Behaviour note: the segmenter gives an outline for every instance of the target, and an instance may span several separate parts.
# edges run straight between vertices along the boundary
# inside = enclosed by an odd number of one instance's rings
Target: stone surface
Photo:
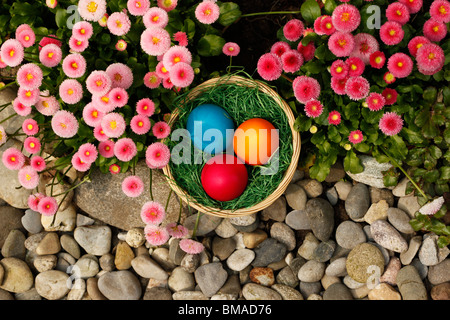
[[[418,198],[416,197],[411,194],[406,196],[405,196],[398,199],[397,207],[402,210],[405,211],[412,219],[415,215],[415,214],[420,208],[421,207],[418,202]]]
[[[249,249],[239,249],[235,251],[230,255],[226,261],[228,267],[232,270],[237,271],[241,271],[243,270],[252,263],[255,258],[255,252]]]
[[[194,276],[193,274],[186,271],[181,267],[176,267],[172,272],[168,279],[168,288],[175,292],[182,291],[187,291],[194,290],[195,286],[195,281]]]
[[[414,266],[410,265],[406,266],[399,270],[396,280],[399,290],[403,300],[427,300],[427,292],[424,284],[417,270]]]
[[[287,204],[286,197],[282,195],[273,202],[270,206],[266,208],[261,211],[261,220],[266,221],[270,219],[275,221],[282,222],[284,221],[287,213]]]
[[[74,232],[74,238],[77,242],[86,252],[91,254],[100,256],[109,252],[111,247],[111,239],[112,235],[111,230],[108,226],[84,226],[80,227],[77,227]]]
[[[400,253],[406,251],[408,248],[408,244],[401,234],[388,222],[384,220],[375,220],[371,225],[370,231],[372,235],[375,242],[379,244],[383,247],[389,250]]]
[[[424,237],[423,241],[418,253],[418,256],[422,264],[427,266],[431,266],[435,265],[439,263],[439,256],[438,258],[439,251],[437,243],[438,236],[434,234],[431,234]]]
[[[260,229],[256,229],[255,231],[251,232],[247,232],[243,233],[243,242],[246,248],[252,249],[256,247],[268,237],[267,233],[264,230]]]
[[[126,270],[130,268],[132,260],[136,257],[133,251],[129,245],[124,241],[120,241],[117,246],[116,249],[115,258],[114,262],[117,269],[118,270]]]
[[[384,271],[384,258],[380,250],[375,246],[371,244],[367,243],[362,243],[353,248],[348,255],[346,262],[346,268],[349,276],[356,281],[364,284],[375,271],[380,277]]]
[[[371,290],[370,291],[368,295],[369,300],[402,300],[401,294],[390,285],[386,283],[381,283]]]
[[[271,263],[279,261],[285,257],[286,251],[286,246],[275,239],[269,238],[260,243],[254,250],[255,257],[251,264],[255,267],[263,267],[267,266]]]
[[[334,209],[328,201],[321,198],[315,198],[308,201],[306,205],[306,211],[311,227],[311,229],[314,234],[319,240],[324,241],[328,240],[330,237],[334,228]]]
[[[202,266],[196,269],[194,274],[196,281],[204,295],[207,297],[213,296],[225,283],[227,279],[228,275],[221,263],[210,263]]]
[[[309,219],[305,210],[294,210],[290,212],[289,212],[286,217],[285,222],[288,226],[294,230],[307,230],[311,229]]]
[[[368,210],[364,216],[364,221],[370,224],[377,220],[383,220],[387,219],[388,215],[389,204],[388,204],[386,200],[383,199],[375,203],[372,203]]]
[[[243,286],[242,291],[243,297],[247,300],[282,300],[282,296],[276,291],[270,288],[254,283],[248,283]]]
[[[294,232],[289,226],[284,223],[280,222],[275,222],[272,226],[270,230],[270,234],[271,238],[275,239],[282,243],[286,246],[287,251],[292,251],[296,246],[296,240]]]
[[[69,279],[69,275],[61,271],[57,270],[50,270],[37,274],[35,281],[35,285],[36,289],[40,296],[48,300],[57,300],[61,299],[69,292],[69,288],[67,285],[67,280]]]
[[[357,184],[353,186],[348,195],[345,201],[345,209],[347,213],[352,220],[358,221],[362,219],[366,213],[369,208],[370,204],[370,200],[369,189],[365,184],[361,183],[357,183]]]
[[[298,182],[297,181],[297,185],[301,186],[305,191],[307,196],[310,198],[315,198],[320,196],[323,192],[323,185],[318,181],[314,179],[305,179]]]
[[[450,282],[446,282],[435,286],[431,289],[431,298],[434,300],[450,300]]]
[[[440,263],[430,267],[429,270],[428,275],[428,279],[432,285],[438,285],[450,281],[450,259],[446,259],[441,262]]]
[[[21,231],[17,229],[12,229],[5,240],[3,245],[1,249],[1,253],[3,257],[7,258],[8,257],[13,257],[21,259],[25,258],[26,251],[25,244],[25,235]]]
[[[38,233],[42,231],[43,227],[41,223],[41,214],[37,212],[30,209],[27,209],[21,220],[23,227],[29,232],[33,234]]]
[[[0,290],[1,289],[14,293],[19,293],[27,291],[32,288],[34,282],[34,278],[32,273],[28,265],[23,261],[17,258],[11,257],[9,258],[3,258],[0,262],[3,272],[3,281],[0,286]]]
[[[348,171],[346,173],[355,181],[371,186],[378,188],[385,188],[383,180],[383,172],[388,170],[393,167],[389,162],[385,163],[379,163],[374,157],[363,155],[359,155],[360,161],[361,159],[361,164],[364,169],[362,173],[354,174]]]
[[[141,297],[142,291],[141,285],[138,279],[132,272],[125,270],[117,271],[108,272],[104,274],[99,278],[98,283],[98,287],[100,291],[104,296],[110,300],[137,300]]]
[[[335,235],[337,244],[346,249],[352,249],[359,244],[366,242],[366,236],[360,224],[354,222],[350,220],[346,220],[339,224],[336,230]]]
[[[325,291],[323,295],[323,300],[353,300],[353,297],[350,291],[344,284],[340,283],[335,283],[330,286]]]
[[[388,216],[388,220],[399,232],[407,234],[412,234],[414,233],[414,229],[412,227],[409,222],[411,220],[407,213],[400,209],[396,208],[389,208],[387,212]]]
[[[256,267],[251,270],[249,274],[250,280],[255,283],[263,285],[267,287],[271,287],[275,282],[275,278],[274,276],[273,269],[266,267]]]
[[[289,184],[285,192],[285,195],[287,203],[292,209],[297,210],[301,210],[305,209],[305,207],[307,200],[307,195],[304,189],[300,186],[296,184]]]
[[[91,182],[82,184],[74,194],[74,203],[91,217],[101,220],[108,224],[124,230],[128,230],[134,227],[145,227],[139,214],[144,203],[151,200],[148,186],[150,185],[149,170],[144,161],[140,161],[136,166],[136,173],[143,181],[145,189],[141,196],[134,198],[127,197],[123,192],[121,187],[123,179],[132,173],[120,173],[116,175],[103,174],[98,170],[94,170],[91,175]],[[152,179],[152,191],[155,201],[165,204],[170,192],[170,188],[165,178],[160,170],[153,170]],[[179,200],[176,195],[172,193],[167,210],[167,217],[163,224],[177,221],[179,213]],[[183,206],[182,223],[187,214],[187,207]]]
[[[307,282],[316,282],[320,280],[323,276],[325,272],[325,265],[324,263],[313,260],[309,260],[301,267],[298,273],[298,277],[300,281]]]
[[[0,247],[3,247],[5,239],[6,239],[11,231],[12,230],[16,229],[20,230],[22,228],[21,219],[24,213],[23,211],[6,205],[4,206],[0,206],[0,214],[1,218],[0,229]]]
[[[36,248],[36,253],[39,255],[47,255],[54,254],[58,253],[61,249],[61,247],[58,234],[54,232],[50,232],[45,235],[45,236],[39,243],[37,247]]]

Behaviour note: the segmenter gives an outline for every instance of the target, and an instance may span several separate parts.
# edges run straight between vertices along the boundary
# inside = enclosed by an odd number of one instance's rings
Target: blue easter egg
[[[195,147],[205,152],[205,153],[216,154],[223,152],[233,146],[233,138],[235,126],[231,116],[222,108],[213,104],[203,104],[192,110],[187,119],[187,128]]]

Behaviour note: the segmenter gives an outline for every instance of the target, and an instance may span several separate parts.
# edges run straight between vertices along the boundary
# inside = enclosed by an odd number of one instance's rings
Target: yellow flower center
[[[31,142],[29,146],[32,148],[36,147],[35,146],[35,143],[33,142]]]
[[[331,118],[333,118],[331,119],[335,121],[339,119],[338,115],[337,114],[333,114]]]
[[[30,39],[31,38],[27,35],[27,37],[26,35],[24,39],[26,40],[24,41],[29,41]]]
[[[122,76],[118,73],[117,72],[114,76],[115,81],[121,81],[122,80]]]
[[[428,56],[429,59],[431,60],[435,58],[435,54],[434,53],[430,53]]]
[[[77,41],[76,44],[77,45],[79,46],[83,43],[81,41]]]
[[[341,73],[343,70],[343,68],[339,66],[339,67],[336,68],[336,72],[339,73]]]
[[[375,104],[378,104],[378,99],[374,98],[376,99],[374,99],[371,101]]]
[[[332,24],[331,23],[327,23],[326,26],[327,29],[331,29],[332,28]]]
[[[143,110],[147,110],[148,108],[148,106],[146,105],[144,105]]]
[[[143,126],[143,122],[141,121],[139,121],[138,124],[139,127],[142,127]]]
[[[381,57],[377,57],[376,56],[375,61],[377,64],[381,63],[382,59]]]
[[[209,8],[204,11],[204,15],[210,15],[211,14],[211,10]]]
[[[135,4],[136,8],[140,8],[141,6],[141,2],[139,1],[138,0]]]
[[[400,16],[402,15],[402,12],[399,10],[397,10],[396,13],[399,17]]]
[[[26,80],[30,80],[29,81],[33,79],[35,77],[30,73],[28,73],[26,77],[28,79]]]
[[[235,50],[234,49],[233,47],[229,47],[228,50],[229,51],[231,52]]]
[[[29,181],[31,180],[31,176],[28,174],[26,174],[26,180]]]
[[[97,86],[98,87],[99,87],[103,85],[103,82],[100,80],[99,80],[95,82]]]
[[[32,94],[31,91],[28,91],[24,94],[28,97],[31,97]]]
[[[74,90],[72,89],[70,89],[66,92],[70,95],[72,95],[74,92]]]
[[[42,104],[44,108],[48,108],[49,106],[48,102],[47,101],[43,101]]]
[[[439,8],[439,13],[441,13],[443,15],[447,14],[447,13],[446,9],[444,5],[441,5]]]
[[[153,44],[155,44],[155,45],[159,43],[160,41],[160,39],[156,37],[153,37],[152,40]]]
[[[13,163],[14,161],[15,163],[16,159],[15,157],[11,157],[10,159]]]
[[[88,4],[87,9],[90,13],[95,13],[97,10],[98,6],[96,2],[92,1]]]
[[[434,32],[438,32],[439,31],[439,27],[438,26],[434,26],[433,29]]]
[[[15,53],[15,51],[14,50],[10,50],[9,54],[11,58],[12,57],[13,57]]]
[[[165,73],[169,71],[163,66],[161,69],[162,72]]]
[[[350,14],[348,12],[344,12],[341,16],[341,21],[345,22],[349,21],[350,18]]]
[[[74,62],[71,64],[72,68],[77,69],[78,67],[77,63],[75,62]]]
[[[109,98],[106,96],[105,96],[101,98],[102,101],[108,103],[109,102]]]
[[[356,70],[357,68],[358,67],[354,64],[352,64],[351,67],[352,70]]]
[[[401,63],[400,61],[397,65],[399,66],[397,67],[402,67],[403,65],[402,61]]]
[[[65,123],[60,123],[60,126],[64,129],[68,128],[67,127]]]
[[[110,124],[110,128],[114,130],[115,129],[117,128],[117,122],[115,121],[111,121]]]
[[[340,47],[344,47],[346,44],[347,43],[345,39],[340,39],[339,41],[338,39],[338,44]]]
[[[121,28],[123,24],[122,23],[120,20],[116,20],[116,26],[119,28]]]
[[[152,19],[153,22],[157,22],[159,20],[159,16],[154,16]]]
[[[389,32],[390,37],[391,36],[394,36],[396,33],[397,32],[393,29],[392,28]]]
[[[93,117],[96,118],[98,117],[98,112],[97,111],[93,111],[92,114]]]
[[[394,76],[390,73],[389,72],[386,76],[386,78],[388,81],[392,81],[394,78]]]
[[[360,137],[361,136],[357,133],[354,133],[353,135],[353,139],[358,140]]]
[[[86,30],[84,28],[80,30],[81,35],[82,34],[85,34],[86,32]]]
[[[89,150],[88,152],[87,150],[85,153],[86,156],[89,156],[90,154]]]
[[[163,3],[164,6],[168,7],[172,5],[172,0],[164,0]]]
[[[418,49],[422,47],[424,45],[422,43],[418,43],[416,47]]]
[[[54,54],[53,52],[49,52],[47,56],[49,57],[47,58],[52,58]]]
[[[180,57],[175,57],[174,60],[175,63],[177,63],[181,61]]]

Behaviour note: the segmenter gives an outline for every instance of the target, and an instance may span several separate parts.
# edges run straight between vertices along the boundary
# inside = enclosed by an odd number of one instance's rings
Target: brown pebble
[[[270,286],[274,284],[275,280],[273,272],[274,271],[270,268],[260,267],[256,267],[251,270],[249,275],[252,282],[266,286]]]

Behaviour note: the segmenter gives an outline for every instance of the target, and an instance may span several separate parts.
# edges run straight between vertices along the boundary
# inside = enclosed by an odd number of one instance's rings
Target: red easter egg
[[[212,158],[205,164],[201,174],[201,183],[206,193],[213,199],[223,202],[232,200],[240,196],[246,188],[248,180],[248,175],[247,170],[243,162],[234,156],[227,154],[221,154]]]

